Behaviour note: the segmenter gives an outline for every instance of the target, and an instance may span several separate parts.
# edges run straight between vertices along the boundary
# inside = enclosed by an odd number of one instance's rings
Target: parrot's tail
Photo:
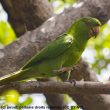
[[[0,85],[8,84],[9,83],[22,80],[26,79],[25,75],[26,76],[24,73],[26,73],[26,71],[20,70],[19,71],[6,75],[0,78]]]

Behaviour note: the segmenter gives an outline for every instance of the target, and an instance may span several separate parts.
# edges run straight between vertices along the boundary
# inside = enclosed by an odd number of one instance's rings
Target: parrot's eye
[[[94,36],[96,37],[94,38],[96,38],[100,31],[100,26],[96,26],[91,28],[89,33],[89,37]]]

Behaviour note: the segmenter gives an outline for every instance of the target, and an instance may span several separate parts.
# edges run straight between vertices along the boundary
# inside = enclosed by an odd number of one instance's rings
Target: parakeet
[[[61,35],[45,47],[38,53],[34,56],[18,71],[4,76],[0,78],[0,85],[2,85],[10,82],[19,81],[30,78],[47,78],[57,76],[61,76],[63,80],[64,79],[68,77],[73,67],[77,62],[81,56],[81,55],[85,48],[88,40],[92,37],[96,37],[98,35],[100,28],[101,23],[100,22],[98,19],[90,17],[86,17],[78,19],[74,22],[73,23],[69,29],[62,35]]]

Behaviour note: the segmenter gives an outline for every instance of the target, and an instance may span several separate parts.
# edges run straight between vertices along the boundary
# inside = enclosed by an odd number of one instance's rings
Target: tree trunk
[[[18,37],[23,34],[28,30],[32,30],[39,26],[46,20],[53,15],[52,8],[47,0],[22,0],[24,1],[18,0],[1,0],[1,2],[3,6],[3,7],[8,14],[9,18],[10,19],[8,19],[16,33]]]

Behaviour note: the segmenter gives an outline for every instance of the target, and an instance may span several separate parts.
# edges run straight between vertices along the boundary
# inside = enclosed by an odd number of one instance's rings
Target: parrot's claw
[[[75,87],[76,85],[76,81],[77,80],[73,79],[68,81],[72,84],[74,84]]]
[[[65,67],[61,68],[57,70],[52,70],[56,73],[60,73],[67,72],[73,70],[73,68],[71,67]]]

